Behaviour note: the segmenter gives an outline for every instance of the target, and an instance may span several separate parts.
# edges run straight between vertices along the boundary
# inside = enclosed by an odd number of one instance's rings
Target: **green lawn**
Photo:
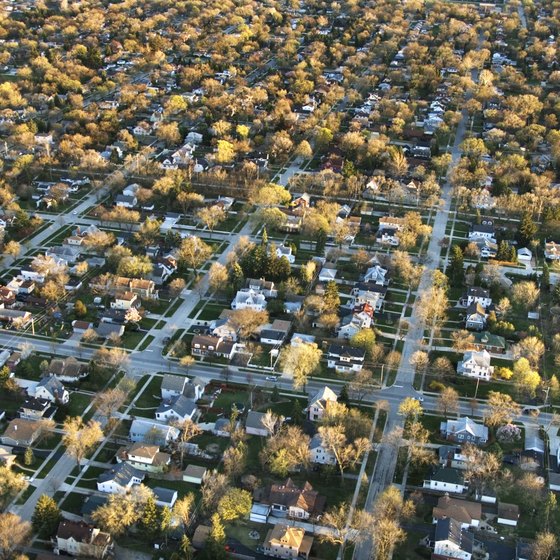
[[[62,510],[75,514],[79,515],[83,504],[86,497],[82,494],[76,493],[70,493],[64,500],[60,506]]]
[[[158,376],[153,378],[136,401],[133,409],[152,408],[158,407],[161,401],[160,395],[160,391],[162,378]],[[137,395],[144,385],[146,377],[144,377],[138,382],[136,391],[133,397]]]
[[[86,408],[92,400],[92,396],[74,392],[70,394],[70,399],[68,405],[68,416],[81,416]]]

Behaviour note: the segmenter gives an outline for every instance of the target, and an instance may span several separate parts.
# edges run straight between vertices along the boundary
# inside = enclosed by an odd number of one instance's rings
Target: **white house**
[[[313,421],[317,421],[321,419],[330,403],[337,402],[338,397],[333,390],[326,386],[321,389],[313,396],[310,399],[307,409],[308,418]]]
[[[374,266],[369,268],[364,275],[363,280],[365,282],[372,282],[376,284],[383,285],[387,285],[389,280],[388,275],[388,270],[377,264]]]
[[[138,298],[137,294],[127,291],[115,296],[115,300],[111,304],[111,308],[114,309],[127,310],[136,305]]]
[[[525,247],[524,248],[520,248],[517,252],[517,259],[518,261],[523,263],[527,263],[531,262],[532,258],[532,251]]]
[[[437,520],[434,541],[434,555],[443,558],[452,558],[460,560],[471,560],[474,542],[473,535],[467,531],[463,531],[459,522],[449,517]]]
[[[491,359],[490,354],[485,350],[479,351],[469,351],[464,354],[462,361],[458,363],[457,370],[457,374],[465,376],[488,381],[492,376],[494,371],[494,367],[490,365]]]
[[[476,303],[480,305],[485,309],[492,305],[492,299],[489,290],[484,289],[479,287],[472,287],[467,290],[465,297],[466,306],[470,306],[471,304]]]
[[[127,447],[121,448],[118,452],[116,457],[117,463],[126,462],[130,464],[133,468],[150,472],[160,472],[170,465],[171,457],[168,453],[161,452],[159,446],[140,443],[133,443]]]
[[[463,475],[459,470],[449,467],[439,467],[428,479],[423,481],[423,487],[432,490],[457,494],[461,494],[466,491],[468,487],[464,479]]]
[[[156,422],[152,420],[140,418],[136,418],[132,422],[129,432],[129,437],[132,442],[141,442],[148,441],[155,444],[164,445],[175,440],[179,437],[180,432],[177,428]]]
[[[55,375],[48,375],[40,380],[35,387],[33,396],[36,398],[45,399],[53,403],[56,402],[63,404],[67,404],[69,400],[69,392],[64,387],[61,381]]]
[[[361,371],[365,357],[365,350],[348,346],[335,344],[331,344],[328,349],[327,354],[327,366],[342,372],[352,372]]]
[[[284,257],[288,260],[290,264],[294,264],[295,262],[295,256],[294,256],[292,251],[292,247],[281,245],[276,247],[276,256],[279,258]]]
[[[141,484],[145,477],[144,473],[134,468],[125,462],[116,465],[99,476],[97,482],[97,487],[98,491],[114,494],[124,494],[135,485]]]
[[[205,467],[189,464],[183,473],[183,481],[200,486],[203,482],[207,470]]]
[[[475,241],[485,239],[493,243],[496,243],[495,233],[495,229],[492,220],[484,219],[481,224],[473,224],[469,232],[468,237],[469,241]]]
[[[175,421],[181,421],[192,420],[197,410],[196,404],[193,399],[188,398],[183,395],[179,395],[171,400],[163,403],[157,408],[155,416],[158,421],[164,421],[168,422]]]
[[[319,434],[314,435],[309,444],[310,458],[310,462],[317,464],[336,465],[336,459],[333,453],[327,448],[323,444],[322,439]]]
[[[240,289],[231,304],[231,309],[252,309],[256,311],[262,311],[266,309],[267,302],[264,295],[251,289]]]
[[[250,521],[257,523],[267,523],[271,512],[271,506],[269,505],[256,503],[252,505],[250,513]]]
[[[180,395],[184,394],[185,388],[189,381],[189,379],[185,376],[174,375],[168,374],[164,374],[161,385],[161,398],[164,400],[169,400]]]
[[[545,257],[550,260],[560,260],[560,244],[553,241],[545,242]]]

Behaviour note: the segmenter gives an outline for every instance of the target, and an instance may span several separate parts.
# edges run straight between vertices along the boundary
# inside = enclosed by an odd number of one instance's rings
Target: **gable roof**
[[[119,463],[110,469],[99,475],[98,482],[102,483],[112,481],[121,486],[126,487],[131,483],[133,478],[137,478],[143,480],[146,474],[132,467],[129,463],[123,462],[124,463]]]
[[[464,417],[456,420],[448,420],[441,425],[445,425],[445,429],[449,433],[457,434],[458,433],[467,433],[475,437],[484,439],[488,439],[488,428],[482,424],[478,424],[468,417]]]
[[[482,506],[480,502],[473,502],[455,498],[446,495],[440,497],[437,505],[433,510],[433,517],[437,519],[446,518],[446,517],[451,518],[461,523],[470,524],[474,520],[480,520],[482,517]]]
[[[164,413],[168,411],[172,411],[179,417],[191,416],[197,408],[195,402],[181,394],[174,398],[168,403],[163,403],[157,408],[156,413]]]
[[[161,390],[165,390],[182,392],[185,386],[189,381],[187,377],[177,375],[165,374],[163,377],[161,385]]]
[[[310,398],[310,406],[314,406],[325,409],[328,405],[328,402],[337,402],[338,398],[334,391],[327,386],[325,386],[317,392],[314,396]]]

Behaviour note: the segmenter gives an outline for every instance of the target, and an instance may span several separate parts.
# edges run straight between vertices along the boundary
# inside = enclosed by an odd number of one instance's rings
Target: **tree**
[[[525,358],[520,358],[514,363],[512,379],[516,387],[518,393],[527,397],[534,398],[537,389],[541,383],[541,378],[537,371],[533,370],[529,361]]]
[[[363,328],[352,336],[350,340],[351,346],[362,349],[366,352],[366,356],[370,359],[374,350],[375,344],[375,335],[374,331],[370,328]]]
[[[520,221],[517,232],[517,240],[520,247],[529,247],[535,236],[537,232],[537,226],[534,220],[531,212],[524,212]]]
[[[11,470],[11,468],[4,465],[0,465],[0,509],[4,509],[9,502],[21,491],[25,489],[28,485],[22,474]]]
[[[340,298],[337,285],[335,281],[332,280],[327,283],[323,297],[323,303],[325,311],[329,311],[335,313],[337,313],[340,306]]]
[[[3,248],[3,253],[17,260],[21,252],[21,245],[17,241],[11,240],[6,243]]]
[[[84,424],[83,418],[79,417],[69,417],[65,420],[63,425],[64,435],[62,439],[62,443],[66,448],[66,452],[77,461],[79,466],[81,461],[89,451],[95,447],[97,443],[103,439],[103,431],[98,421],[91,420]]]
[[[464,279],[464,260],[463,253],[459,245],[454,244],[451,249],[451,259],[448,267],[446,271],[452,285],[457,286],[462,286]]]
[[[173,516],[180,521],[183,526],[183,529],[186,531],[190,525],[191,517],[193,513],[193,507],[195,498],[193,493],[190,493],[183,496],[176,501],[173,507]]]
[[[178,297],[182,293],[186,286],[186,281],[182,278],[174,278],[170,283],[168,287],[169,292],[171,297],[174,298]]]
[[[335,545],[343,545],[347,542],[357,542],[363,538],[362,532],[370,526],[371,520],[371,515],[363,510],[355,510],[349,519],[350,511],[350,507],[348,503],[343,503],[329,509],[322,515],[321,524],[331,530],[318,535],[319,540]]]
[[[490,391],[488,397],[487,408],[484,415],[485,422],[488,426],[496,428],[504,424],[511,423],[513,419],[517,417],[521,411],[521,407],[512,399],[510,395],[494,391]]]
[[[208,540],[206,544],[206,548],[211,559],[221,560],[226,558],[225,546],[226,542],[226,537],[225,530],[220,517],[218,513],[214,513],[211,518],[211,529]]]
[[[477,494],[480,494],[485,487],[494,487],[496,480],[500,473],[501,469],[501,458],[494,453],[484,451],[472,444],[467,444],[463,449],[463,454],[466,460],[465,475],[465,480],[468,480]]]
[[[523,339],[518,343],[512,347],[512,353],[515,360],[522,357],[527,359],[532,368],[537,367],[540,360],[544,354],[545,348],[543,341],[541,339],[534,336],[530,336]]]
[[[45,494],[42,494],[36,504],[32,519],[32,526],[34,531],[42,538],[47,539],[54,535],[62,518],[61,512],[55,500],[51,497]]]
[[[300,157],[307,160],[311,159],[313,155],[313,151],[310,144],[307,140],[302,140],[298,145],[295,150],[295,154]]]
[[[218,140],[217,145],[217,150],[215,154],[215,161],[220,164],[224,164],[229,163],[235,158],[235,150],[234,145],[230,142],[226,140]]]
[[[74,304],[74,312],[77,317],[83,317],[88,314],[87,313],[87,308],[85,304],[80,300],[76,300]]]
[[[160,529],[158,509],[155,498],[153,495],[148,498],[143,507],[143,510],[138,525],[140,530],[152,541],[158,534]]]
[[[229,319],[230,323],[241,339],[246,339],[256,332],[260,327],[268,322],[269,318],[267,311],[256,311],[252,309],[246,308],[244,309],[234,310],[230,315]]]
[[[0,560],[6,560],[10,559],[18,548],[25,545],[31,535],[31,523],[24,521],[17,515],[9,512],[0,513]]]
[[[288,346],[283,349],[280,354],[280,366],[283,372],[292,376],[294,389],[298,390],[306,386],[308,377],[318,369],[322,355],[322,352],[315,343],[306,343],[295,346]]]
[[[204,223],[210,232],[212,234],[216,226],[225,220],[227,216],[225,211],[223,207],[218,205],[214,205],[212,206],[203,208],[198,211],[197,216],[200,221]]]
[[[222,497],[226,492],[228,488],[228,479],[223,473],[219,473],[215,470],[211,471],[207,471],[204,476],[202,488],[202,503],[204,511],[207,512],[215,511],[218,503]]]
[[[201,433],[200,427],[194,422],[188,418],[182,421],[178,421],[173,423],[175,427],[181,430],[178,443],[180,448],[180,454],[181,466],[183,465],[185,446],[189,441]]]
[[[511,289],[512,300],[514,304],[526,309],[530,309],[534,307],[538,299],[540,292],[534,281],[521,281],[513,285]]]
[[[116,387],[97,394],[94,401],[94,406],[96,406],[98,413],[108,419],[112,418],[115,413],[125,402],[127,394],[123,389]]]
[[[320,426],[318,432],[321,439],[322,446],[333,454],[340,472],[341,478],[343,481],[345,470],[350,467],[354,467],[360,460],[366,452],[370,450],[371,444],[367,438],[356,438],[353,442],[348,442],[344,426],[340,425],[333,426]]]
[[[181,141],[182,137],[179,128],[178,123],[173,121],[169,121],[171,122],[161,123],[156,130],[156,137],[164,142],[169,147],[177,144]]]
[[[303,432],[299,426],[289,425],[283,425],[279,432],[273,437],[268,438],[265,447],[261,452],[259,456],[262,464],[272,473],[281,477],[285,477],[290,472],[301,466],[305,467],[309,464],[310,458],[309,446],[310,438]]]
[[[211,257],[213,251],[212,247],[208,245],[199,238],[191,235],[183,240],[177,254],[178,260],[180,264],[193,269],[196,275],[199,267]]]
[[[409,361],[410,365],[414,367],[416,373],[424,373],[429,364],[429,358],[428,353],[424,351],[418,350],[413,353]]]
[[[446,418],[449,413],[456,414],[459,408],[459,395],[457,391],[451,387],[446,387],[440,394],[438,398],[438,409],[443,413]]]
[[[247,446],[243,441],[231,446],[224,451],[223,458],[224,471],[230,479],[235,479],[241,475],[244,472],[247,465],[248,451]]]
[[[230,488],[220,500],[218,504],[218,508],[217,512],[222,520],[226,522],[246,517],[248,516],[252,506],[252,496],[248,491],[237,488]]]
[[[130,308],[126,310],[124,318],[125,319],[125,323],[131,323],[137,326],[140,321],[142,320],[142,316],[136,307],[130,307]],[[114,334],[118,334],[116,333],[111,333]]]
[[[31,466],[33,463],[35,459],[34,455],[33,450],[31,447],[27,447],[25,451],[24,456],[24,464],[27,466]]]
[[[92,515],[94,523],[111,534],[114,538],[124,534],[128,528],[135,524],[139,520],[142,513],[142,505],[149,494],[137,499],[138,497],[132,494],[111,494],[106,503],[95,510]]]
[[[403,399],[399,406],[399,414],[405,417],[407,422],[413,419],[417,419],[419,417],[423,414],[423,409],[420,401],[411,397],[407,397]]]
[[[537,534],[531,548],[531,560],[553,560],[558,549],[558,540],[555,534],[547,531],[537,533]]]
[[[448,307],[448,301],[446,292],[443,288],[433,287],[422,292],[419,297],[418,304],[419,315],[421,319],[426,325],[430,329],[438,330],[445,319],[446,311]]]
[[[227,268],[219,262],[214,262],[211,266],[209,272],[209,285],[212,290],[216,292],[223,292],[227,290],[228,286],[228,280],[229,276]]]
[[[365,395],[373,389],[375,384],[372,371],[368,369],[363,368],[359,371],[354,373],[350,381],[349,388],[354,394],[355,398],[360,402],[365,396]],[[344,384],[343,388],[347,386]],[[340,402],[340,395],[339,400]]]

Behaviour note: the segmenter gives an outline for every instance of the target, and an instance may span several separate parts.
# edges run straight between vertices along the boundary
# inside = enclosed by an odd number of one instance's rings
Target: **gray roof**
[[[121,337],[125,329],[123,325],[118,325],[110,323],[102,322],[95,329],[98,336],[103,337],[107,337],[113,333],[117,333]]]
[[[451,518],[445,518],[437,520],[435,534],[435,541],[443,541],[448,540],[457,545],[462,550],[466,552],[472,553],[474,541],[473,535],[467,531],[461,531],[461,523]]]
[[[454,468],[450,467],[438,467],[431,476],[429,480],[434,480],[438,481],[445,482],[452,484],[464,484],[464,478],[462,473],[458,470]]]
[[[442,423],[442,429],[451,434],[464,433],[468,433],[475,437],[487,440],[488,438],[488,428],[482,424],[478,424],[466,416],[457,420],[448,420]]]
[[[116,465],[109,470],[99,475],[98,480],[100,483],[109,481],[113,481],[121,486],[125,486],[129,485],[133,477],[144,479],[145,476],[143,472],[132,467],[129,463],[123,462]]]
[[[172,504],[177,493],[177,491],[175,490],[159,487],[154,487],[153,490],[157,501],[163,503],[168,504]]]
[[[167,374],[163,376],[161,385],[161,389],[166,390],[182,392],[185,385],[188,381],[187,377],[176,375]]]
[[[53,397],[58,398],[62,398],[64,391],[64,386],[58,378],[54,375],[50,375],[42,378],[37,384],[36,388],[41,387],[46,389]]]
[[[156,413],[163,413],[171,410],[179,417],[191,416],[196,409],[197,408],[195,402],[191,399],[188,398],[183,395],[179,395],[173,399],[168,403],[162,403],[157,409]]]
[[[265,415],[265,413],[254,411],[249,411],[247,415],[246,422],[246,428],[262,429],[266,429],[262,423],[262,419]]]

